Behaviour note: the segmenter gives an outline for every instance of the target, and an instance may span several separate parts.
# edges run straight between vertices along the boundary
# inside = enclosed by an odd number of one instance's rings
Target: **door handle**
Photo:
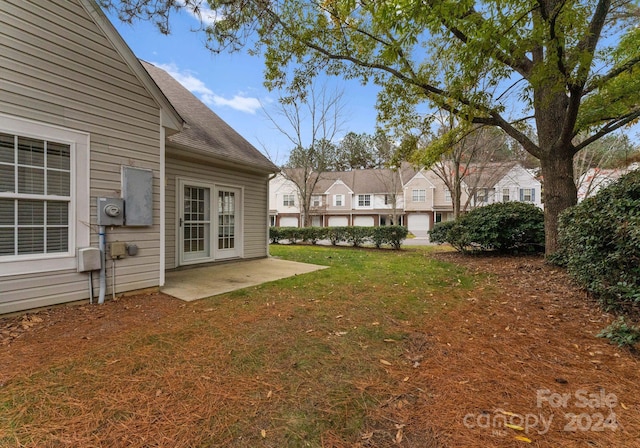
[[[179,219],[179,227],[182,227],[183,222],[183,218],[181,216]]]

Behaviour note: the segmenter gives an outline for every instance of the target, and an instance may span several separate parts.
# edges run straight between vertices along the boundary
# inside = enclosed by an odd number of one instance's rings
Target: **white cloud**
[[[197,7],[197,11],[192,4],[185,4],[185,0],[178,0],[180,4],[184,6],[186,11],[192,16],[203,23],[205,25],[211,25],[220,20],[221,18],[219,14],[215,11],[210,9],[206,1],[201,2]]]
[[[257,98],[237,94],[229,99],[217,94],[207,87],[205,83],[187,70],[180,70],[174,63],[164,64],[151,62],[156,66],[164,70],[168,73],[182,85],[195,95],[199,97],[204,103],[211,107],[219,106],[222,107],[228,107],[243,112],[254,114],[261,107],[260,102]]]

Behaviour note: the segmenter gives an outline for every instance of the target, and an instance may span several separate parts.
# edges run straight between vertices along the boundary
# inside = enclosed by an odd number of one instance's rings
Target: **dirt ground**
[[[622,349],[594,336],[613,319],[570,282],[562,270],[545,264],[540,257],[465,257],[455,253],[437,253],[434,257],[466,266],[472,272],[488,274],[464,305],[444,310],[441,316],[407,342],[407,357],[416,367],[412,381],[431,393],[428,402],[417,406],[412,396],[399,394],[380,418],[408,422],[403,438],[400,427],[393,443],[376,442],[374,433],[364,434],[358,446],[405,446],[428,447],[496,446],[631,447],[640,446],[640,357],[627,349]],[[164,320],[189,305],[159,293],[120,298],[99,307],[86,305],[66,306],[0,319],[0,387],[18,376],[37,371],[41,366],[72,358],[95,343],[106,344],[127,329],[144,326],[162,326]],[[420,437],[411,437],[408,427],[424,429]],[[389,365],[389,374],[406,375]]]

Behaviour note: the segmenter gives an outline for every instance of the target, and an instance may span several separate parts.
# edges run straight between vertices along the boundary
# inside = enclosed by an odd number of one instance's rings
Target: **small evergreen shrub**
[[[640,327],[634,325],[628,322],[623,316],[619,316],[614,322],[600,332],[597,336],[602,338],[606,338],[620,347],[633,347],[636,343],[640,342]]]
[[[281,234],[280,229],[279,227],[273,227],[273,226],[269,228],[269,238],[271,243],[274,244],[278,244],[281,238]]]
[[[326,228],[320,227],[307,227],[300,229],[301,231],[303,241],[308,242],[315,245],[318,241],[326,238]]]
[[[405,240],[408,234],[408,229],[403,226],[382,226],[378,227],[373,227],[370,238],[376,247],[379,248],[384,245],[389,245],[394,249],[399,250],[403,241]]]
[[[369,231],[370,227],[351,226],[345,228],[345,233],[346,241],[354,247],[360,247],[365,244],[368,240],[372,232]]]
[[[387,245],[396,250],[401,248],[402,243],[406,238],[408,234],[407,228],[402,226],[362,227],[348,226],[350,227],[309,227],[305,228],[287,227],[270,227],[269,232],[270,241],[274,244],[286,239],[291,245],[303,241],[315,244],[320,240],[329,240],[333,246],[339,243],[348,243],[355,247],[360,247],[367,243],[371,242],[378,248]]]
[[[559,220],[558,253],[553,257],[553,261],[566,267],[570,275],[583,287],[597,297],[606,308],[630,311],[640,305],[640,171],[634,171],[601,190],[594,196],[571,208],[562,213]]]
[[[519,252],[539,252],[544,250],[544,216],[542,210],[532,204],[520,202],[509,202],[492,204],[475,209],[452,222],[438,223],[430,233],[431,241],[440,243],[447,242],[461,252],[476,251]]]
[[[429,231],[429,238],[430,242],[440,244],[448,242],[448,236],[449,232],[453,227],[457,223],[454,221],[448,221],[444,222],[440,222],[435,224],[432,230]]]

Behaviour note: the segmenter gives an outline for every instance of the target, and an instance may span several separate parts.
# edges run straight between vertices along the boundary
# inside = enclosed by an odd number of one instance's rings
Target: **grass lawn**
[[[639,396],[629,389],[639,377],[619,378],[638,371],[638,359],[592,336],[603,314],[576,306],[570,316],[583,316],[585,322],[568,322],[565,335],[547,336],[565,330],[562,321],[539,324],[511,289],[505,289],[496,274],[433,256],[430,247],[402,251],[272,245],[271,254],[292,260],[332,266],[328,269],[174,307],[170,314],[113,331],[102,317],[91,335],[74,333],[73,324],[51,337],[44,329],[0,349],[0,359],[7,369],[0,385],[0,446],[59,447],[362,447],[527,446],[522,433],[504,426],[484,428],[476,417],[498,410],[554,414],[558,409],[536,406],[536,391],[543,388],[570,393],[583,389],[605,388],[624,402],[624,430],[573,434],[559,429],[548,433],[526,432],[533,446],[638,446]],[[134,298],[106,304],[132,314],[141,311]],[[21,359],[33,359],[40,346],[40,360],[17,369]],[[545,302],[541,316],[563,314]],[[42,348],[57,343],[63,350],[55,357]],[[100,313],[100,307],[86,307],[85,314]],[[548,354],[550,343],[564,345],[553,352]],[[527,344],[518,342],[523,332],[528,334]],[[544,291],[538,291],[537,300],[547,300]],[[580,354],[567,360],[568,349]],[[550,278],[538,272],[542,285]],[[153,305],[144,305],[145,314],[153,311]],[[605,410],[590,409],[590,416]]]

